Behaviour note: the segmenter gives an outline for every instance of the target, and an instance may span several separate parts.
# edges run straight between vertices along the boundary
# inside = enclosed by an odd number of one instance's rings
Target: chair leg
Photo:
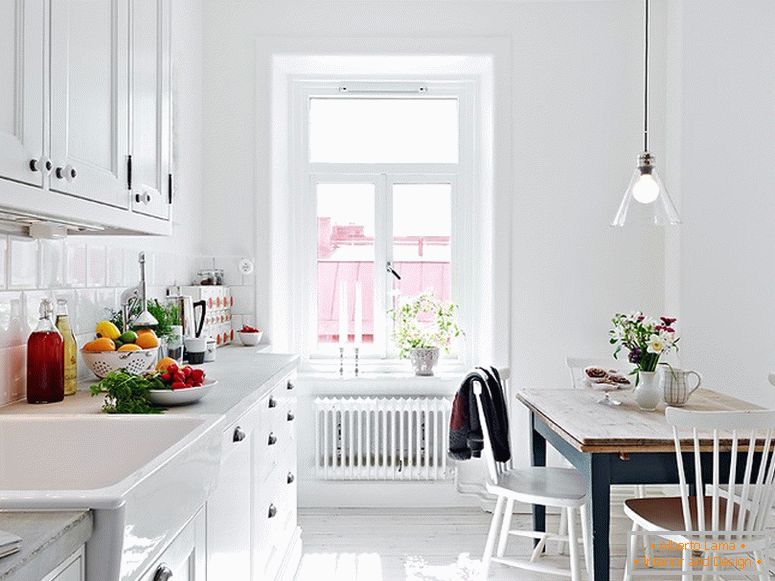
[[[479,579],[483,581],[487,579],[492,556],[497,536],[499,522],[503,512],[505,498],[499,495],[494,510],[485,547],[479,574]]]
[[[561,509],[560,516],[560,521],[558,535],[561,537],[567,536],[568,526],[568,520],[566,512],[564,509]],[[563,555],[565,554],[566,540],[558,540],[558,554]]]
[[[757,563],[757,569],[759,581],[769,581],[770,578],[769,573],[769,566],[768,555],[766,551],[754,551],[754,558],[760,563]]]
[[[692,553],[690,550],[682,550],[682,574],[681,581],[693,581],[692,569],[691,565]]]
[[[502,524],[496,553],[499,558],[504,556],[509,534],[513,513],[514,500],[510,498],[507,501],[503,516]]]
[[[639,527],[634,521],[631,528],[632,533],[629,540],[629,550],[625,560],[625,564],[624,581],[631,581],[633,578],[632,571],[634,567],[634,562],[638,557],[637,553],[638,541],[638,535],[634,534],[639,531]]]
[[[590,524],[588,518],[587,504],[582,504],[580,508],[580,515],[582,535],[582,539],[585,561],[585,566],[588,578],[592,578],[592,547],[590,531]]]
[[[648,535],[642,535],[642,541],[644,552],[644,554],[650,564],[652,559],[651,540]],[[646,490],[644,485],[636,485],[636,494],[637,498],[646,498]]]
[[[576,516],[574,508],[566,508],[565,511],[567,515],[568,529],[568,542],[570,558],[571,581],[581,581],[581,572],[579,556],[578,535],[576,528]]]

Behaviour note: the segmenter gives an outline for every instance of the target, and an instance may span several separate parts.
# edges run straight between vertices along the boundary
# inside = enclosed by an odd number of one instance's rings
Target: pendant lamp
[[[643,107],[643,150],[638,156],[637,165],[612,224],[619,227],[624,226],[630,216],[631,222],[637,213],[638,220],[645,220],[657,225],[680,225],[680,218],[667,190],[658,173],[655,162],[655,158],[649,151],[648,129],[649,125],[649,58],[650,24],[650,0],[644,0],[644,84]]]

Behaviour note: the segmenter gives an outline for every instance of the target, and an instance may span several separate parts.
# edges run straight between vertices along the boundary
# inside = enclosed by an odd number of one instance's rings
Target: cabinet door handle
[[[295,417],[293,413],[289,411],[287,414],[287,421],[292,421],[296,418]]]
[[[30,159],[29,162],[29,169],[33,172],[38,172],[40,168],[39,167],[39,161],[36,159]]]
[[[287,476],[287,483],[290,484],[294,482],[295,480],[295,476],[291,473],[289,472]]]
[[[241,427],[237,426],[234,431],[233,436],[233,442],[240,442],[242,441],[246,438],[246,434]]]
[[[274,397],[270,396],[268,400],[268,407],[271,408],[275,408],[277,405],[277,401]]]
[[[137,203],[143,203],[147,205],[151,200],[151,194],[147,191],[142,191],[144,192],[135,194],[135,199]]]
[[[56,167],[55,174],[58,179],[65,179],[68,181],[73,181],[77,176],[77,170],[73,167],[69,165],[63,167]]]
[[[287,385],[287,389],[289,390],[293,390],[295,387],[294,381],[288,380]]]
[[[276,444],[277,442],[277,438],[274,434],[270,432],[268,439],[268,445],[270,445],[271,446]]]
[[[268,509],[268,518],[273,518],[276,516],[277,510],[274,504],[270,504],[269,508]]]
[[[155,573],[152,581],[166,581],[173,577],[173,573],[171,569],[165,564],[160,564]]]

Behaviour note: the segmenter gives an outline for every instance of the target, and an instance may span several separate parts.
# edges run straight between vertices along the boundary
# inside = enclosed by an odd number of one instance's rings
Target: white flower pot
[[[640,371],[638,384],[634,391],[634,397],[637,404],[640,409],[646,411],[654,411],[662,400],[662,392],[659,385],[656,372],[648,372]]]
[[[439,348],[417,348],[410,351],[410,360],[417,376],[434,376],[433,368],[438,361],[440,352]]]

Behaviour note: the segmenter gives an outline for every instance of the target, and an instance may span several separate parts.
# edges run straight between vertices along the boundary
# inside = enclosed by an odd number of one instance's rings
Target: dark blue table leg
[[[587,483],[589,496],[588,503],[588,509],[592,526],[593,581],[609,581],[610,557],[610,493],[611,479],[609,459],[608,454],[588,454]]]
[[[535,423],[536,419],[534,413],[531,412],[531,460],[532,466],[546,466],[546,439],[535,428]],[[546,520],[545,516],[546,510],[543,505],[533,505],[532,512],[533,530],[542,532],[546,531]],[[536,538],[534,545],[539,542]]]

